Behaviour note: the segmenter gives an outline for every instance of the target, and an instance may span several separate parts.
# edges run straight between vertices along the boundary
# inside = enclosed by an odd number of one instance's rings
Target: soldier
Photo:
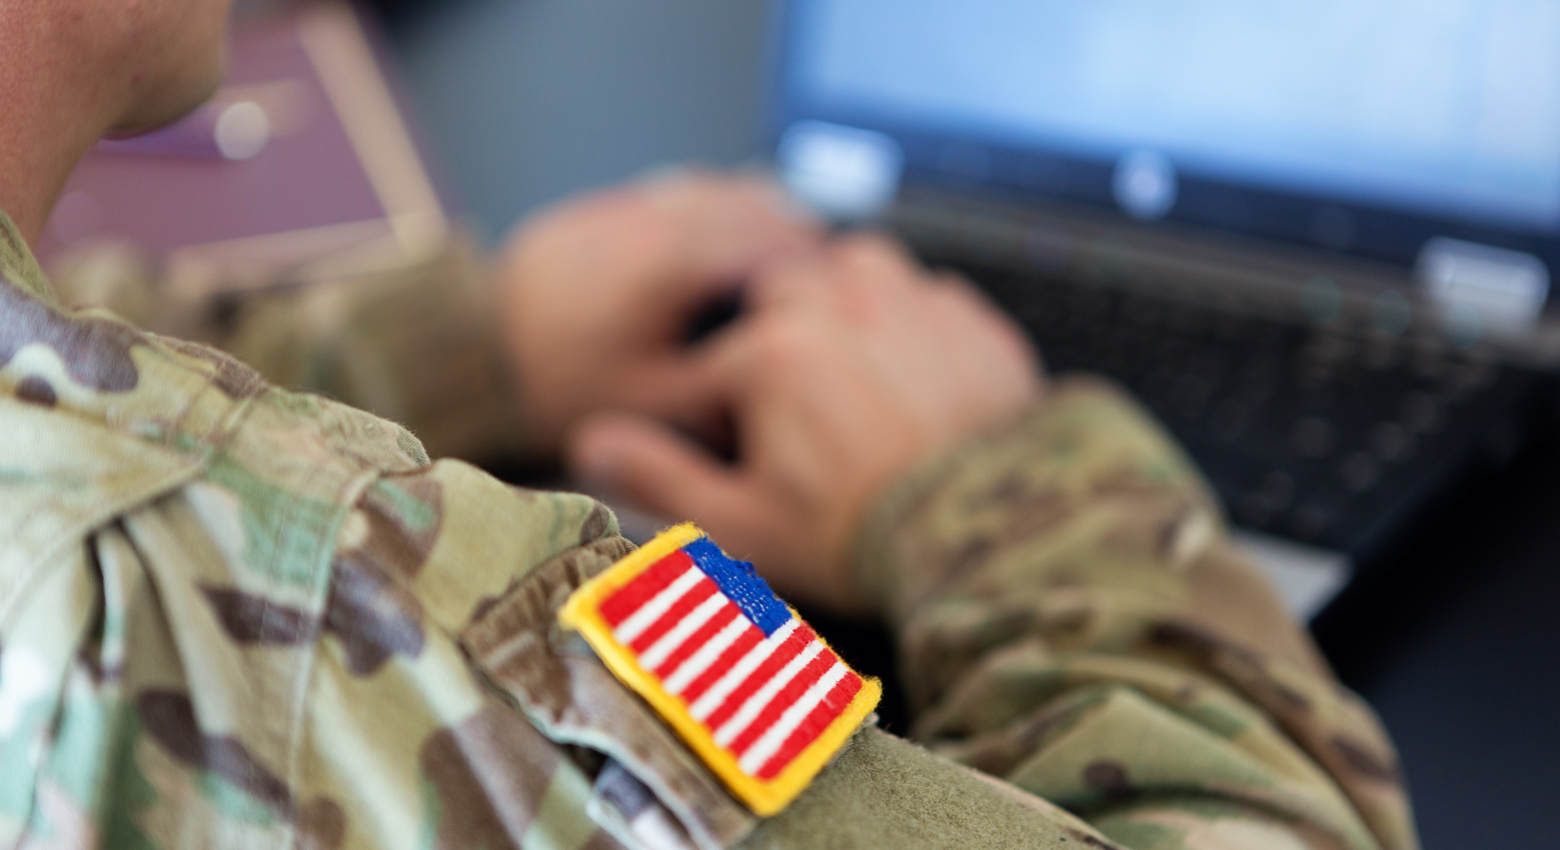
[[[471,341],[508,345],[452,369],[488,379],[491,361],[513,368],[527,447],[568,453],[585,475],[657,510],[699,519],[730,549],[751,554],[785,594],[882,618],[898,633],[916,714],[912,744],[864,725],[782,811],[758,814],[558,614],[631,550],[610,512],[584,496],[514,490],[455,460],[432,463],[412,431],[321,397],[287,392],[215,349],[141,331],[108,312],[62,308],[29,251],[71,166],[100,134],[154,127],[195,104],[218,78],[224,0],[0,0],[0,309],[0,841],[24,847],[862,847],[1413,848],[1417,842],[1391,745],[1365,704],[1345,691],[1230,543],[1217,507],[1185,458],[1129,399],[1093,380],[1046,381],[1017,331],[962,283],[920,271],[892,245],[866,237],[829,244],[750,184],[707,177],[631,188],[556,212],[522,232],[500,272],[502,309],[465,304]],[[747,277],[752,314],[695,352],[676,344],[680,319],[713,288]],[[723,409],[735,416],[739,464],[720,465],[679,434],[710,429]],[[340,334],[382,340],[349,320],[417,313],[371,305],[341,311]],[[403,286],[381,294],[392,305],[439,304],[442,288]],[[420,359],[396,345],[364,346],[365,356],[392,365]]]

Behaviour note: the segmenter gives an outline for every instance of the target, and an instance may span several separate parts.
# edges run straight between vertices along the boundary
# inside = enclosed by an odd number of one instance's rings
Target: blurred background
[[[929,259],[964,268],[1027,323],[1051,363],[1104,370],[1140,391],[1202,463],[1254,544],[1298,552],[1315,634],[1343,679],[1379,709],[1401,750],[1426,847],[1553,847],[1560,832],[1560,725],[1560,441],[1553,427],[1553,364],[1542,349],[1547,319],[1529,324],[1521,358],[1494,346],[1491,317],[1442,303],[1442,325],[1420,331],[1413,265],[1406,234],[1450,235],[1509,252],[1470,255],[1506,269],[1553,250],[1554,239],[1533,229],[1327,199],[1319,187],[1255,188],[1169,168],[1158,149],[1107,158],[1070,152],[1025,160],[1022,193],[1000,191],[1004,148],[961,137],[932,146],[924,127],[901,130],[892,117],[851,122],[895,143],[896,178],[926,188],[929,200],[889,221]],[[48,260],[112,238],[140,246],[176,281],[178,298],[222,301],[255,287],[297,284],[422,251],[460,230],[492,246],[521,218],[553,201],[659,169],[690,163],[769,170],[787,129],[844,113],[815,106],[779,75],[797,36],[795,10],[771,0],[659,0],[650,4],[584,0],[383,0],[357,5],[242,2],[233,79],[214,104],[176,129],[96,151],[68,188],[40,251]],[[1133,329],[1146,311],[1133,286],[1171,290],[1190,257],[1208,266],[1258,267],[1304,316],[1260,326],[1206,318],[1193,295],[1166,309],[1187,311],[1182,327]],[[1259,419],[1273,394],[1300,399],[1268,437],[1219,440],[1221,410]],[[1174,372],[1165,379],[1112,360],[1147,338]],[[1261,397],[1240,395],[1237,363],[1272,360],[1278,373]],[[861,632],[851,638],[863,665],[885,674],[893,655],[882,636]],[[1361,413],[1336,398],[1401,393],[1406,413]],[[791,148],[862,153],[833,128]],[[1549,65],[1528,63],[1529,83],[1543,94],[1560,86]],[[1387,384],[1352,381],[1349,363],[1374,359]],[[812,157],[791,185],[805,190],[810,168],[839,161]],[[1017,243],[1028,265],[1021,275],[1004,266]],[[1020,208],[984,215],[984,204],[1017,200]],[[1345,328],[1357,300],[1362,331]]]

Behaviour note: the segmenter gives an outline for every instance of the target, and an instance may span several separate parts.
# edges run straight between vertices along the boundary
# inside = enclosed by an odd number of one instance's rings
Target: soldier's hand
[[[525,416],[536,448],[547,451],[559,448],[567,431],[588,413],[609,409],[634,411],[704,434],[718,421],[719,405],[697,373],[695,357],[684,344],[690,319],[773,259],[819,248],[819,228],[793,214],[776,188],[760,180],[690,173],[643,182],[568,203],[525,223],[512,238],[498,272],[505,328]]]
[[[737,422],[739,458],[735,465],[723,464],[664,426],[641,417],[611,413],[586,420],[570,452],[578,472],[589,481],[668,518],[696,520],[732,553],[751,558],[782,594],[843,610],[861,609],[848,572],[849,548],[867,509],[884,486],[914,463],[978,430],[1019,412],[1041,395],[1042,379],[1035,354],[1018,328],[962,280],[924,273],[894,245],[879,238],[853,237],[820,254],[773,267],[754,285],[750,314],[711,343],[705,362],[707,378],[724,396]]]

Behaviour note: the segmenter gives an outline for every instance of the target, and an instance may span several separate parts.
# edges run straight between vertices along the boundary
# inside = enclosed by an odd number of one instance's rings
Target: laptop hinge
[[[1336,293],[1343,322],[1368,330],[1384,296],[1411,302],[1415,332],[1445,335],[1455,343],[1468,330],[1472,292],[1479,291],[1479,317],[1488,309],[1501,316],[1515,314],[1517,299],[1530,306],[1537,297],[1531,268],[1494,264],[1484,252],[1484,267],[1462,259],[1451,285],[1437,290],[1421,266],[1418,276],[1414,269],[1310,248],[1169,223],[1143,224],[1070,203],[1004,202],[957,192],[906,186],[883,218],[885,224],[925,252],[1016,270],[1030,269],[1043,275],[1074,276],[1217,306],[1226,310],[1297,322],[1307,321],[1306,300],[1321,282]],[[1560,324],[1535,314],[1527,324],[1476,319],[1478,345],[1496,356],[1533,367],[1560,368]],[[1442,291],[1450,291],[1463,301],[1449,301]],[[1469,275],[1470,267],[1484,271],[1482,275]],[[1541,280],[1547,293],[1547,272]]]

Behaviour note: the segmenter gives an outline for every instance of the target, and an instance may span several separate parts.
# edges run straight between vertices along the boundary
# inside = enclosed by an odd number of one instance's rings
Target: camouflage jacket
[[[745,811],[554,615],[571,590],[630,550],[610,513],[586,497],[512,489],[457,461],[432,462],[406,429],[323,398],[283,391],[216,350],[139,331],[107,312],[60,309],[26,248],[0,215],[0,845],[30,847],[582,848],[857,847],[1413,848],[1417,843],[1391,746],[1366,706],[1344,690],[1228,543],[1218,512],[1185,459],[1134,406],[1106,387],[1085,382],[1059,388],[1042,407],[925,464],[884,496],[859,537],[858,578],[899,634],[917,715],[916,746],[867,727],[784,813],[761,822]]]
[[[312,263],[275,267],[243,261],[152,255],[122,241],[89,242],[50,258],[51,288],[63,305],[104,307],[142,330],[217,347],[255,369],[276,386],[335,398],[409,427],[433,456],[505,462],[546,460],[533,457],[501,339],[488,273],[472,241],[457,233],[423,252],[349,250]]]

